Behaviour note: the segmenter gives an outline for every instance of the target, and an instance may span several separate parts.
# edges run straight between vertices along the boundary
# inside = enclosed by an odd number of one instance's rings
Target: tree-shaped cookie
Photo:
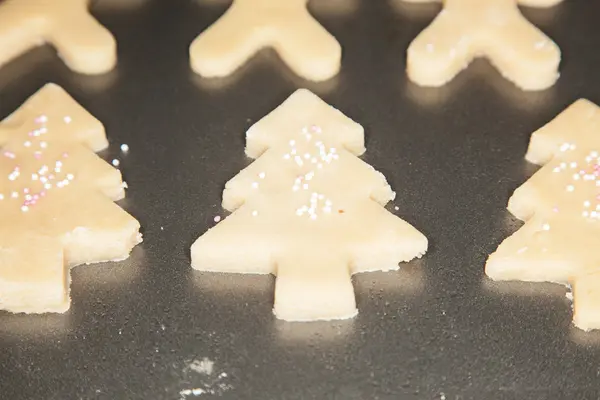
[[[311,16],[306,7],[308,0],[288,0],[284,1],[264,0],[234,0],[233,4],[220,19],[195,39],[190,47],[190,57],[192,69],[197,73],[206,77],[221,77],[231,74],[262,48],[272,47],[287,65],[298,75],[308,80],[319,81],[328,79],[339,73],[341,58],[341,47],[335,38],[329,33]]]
[[[515,191],[508,204],[509,211],[520,219],[526,221],[524,226],[501,244],[496,252],[490,256],[486,268],[487,275],[496,280],[510,280],[559,282],[572,285],[574,296],[574,324],[584,330],[600,328],[600,108],[586,100],[578,100],[552,121],[532,135],[526,158],[529,161],[543,166],[533,177]]]
[[[0,124],[0,309],[16,312],[63,312],[69,308],[70,266],[127,258],[132,248],[141,241],[138,222],[113,202],[124,197],[124,185],[119,171],[93,153],[108,146],[102,124],[88,113],[61,88],[49,83],[29,99],[15,112]]]
[[[519,11],[518,4],[535,7],[548,7],[556,4],[562,0],[443,0],[443,9],[433,22],[410,45],[407,52],[407,72],[410,79],[421,86],[440,86],[451,80],[476,57],[486,57],[499,71],[505,77],[524,90],[541,90],[552,86],[559,77],[558,69],[561,57],[560,50],[556,44],[527,20]],[[423,2],[436,0],[404,0],[411,2]]]
[[[116,65],[116,43],[112,34],[90,15],[88,8],[89,0],[6,0],[0,2],[0,66],[10,61],[30,49],[43,44],[48,43],[56,48],[61,59],[74,71],[85,74],[101,74],[110,70]]]
[[[412,226],[388,212],[383,206],[395,196],[383,175],[358,158],[365,151],[362,127],[306,90],[298,90],[276,109],[248,130],[246,154],[256,160],[227,183],[223,195],[223,207],[233,213],[198,239],[191,248],[192,266],[198,270],[245,273],[273,274],[277,275],[274,311],[277,317],[287,320],[320,320],[348,318],[357,314],[351,275],[360,272],[398,269],[398,263],[420,257],[427,250],[427,239]]]

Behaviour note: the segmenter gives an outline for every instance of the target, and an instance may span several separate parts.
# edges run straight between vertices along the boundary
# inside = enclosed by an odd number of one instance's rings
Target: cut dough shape
[[[534,7],[547,7],[557,4],[560,0],[444,0],[444,8],[431,24],[410,45],[407,52],[407,74],[410,79],[421,86],[437,87],[445,84],[451,80],[477,57],[486,57],[500,72],[507,79],[523,90],[543,90],[553,85],[559,77],[560,50],[556,44],[526,19],[520,12],[517,4]],[[417,3],[436,0],[404,0]]]
[[[0,123],[0,309],[24,313],[65,312],[69,307],[69,266],[127,258],[132,248],[141,241],[138,222],[113,202],[124,197],[124,185],[120,172],[93,153],[106,148],[108,144],[102,124],[78,104],[59,86],[49,83],[31,97],[16,111]]]
[[[495,280],[516,280],[536,282],[555,282],[573,285],[574,298],[574,324],[583,330],[600,329],[600,252],[597,247],[600,240],[600,108],[588,101],[581,99],[569,107],[552,121],[537,131],[532,136],[526,158],[530,162],[543,166],[536,174],[515,191],[508,203],[508,210],[518,218],[525,221],[525,225],[501,244],[496,252],[490,256],[486,266],[486,275]]]
[[[223,207],[233,213],[203,235],[193,245],[191,250],[192,266],[197,270],[242,273],[276,274],[274,314],[279,318],[292,321],[329,320],[353,317],[357,313],[351,277],[353,273],[398,269],[398,263],[422,256],[427,248],[427,239],[412,226],[387,211],[383,206],[395,197],[384,176],[357,157],[365,151],[363,128],[307,90],[301,89],[292,94],[286,101],[248,130],[246,154],[256,160],[226,184],[223,194]]]
[[[331,78],[339,72],[341,60],[341,47],[335,38],[329,33],[311,16],[306,7],[307,0],[288,0],[284,1],[262,0],[234,0],[233,4],[220,19],[195,39],[190,47],[190,58],[192,70],[205,77],[222,77],[231,74],[262,48],[272,47],[286,64],[298,75],[308,80],[321,81]]]
[[[59,56],[70,69],[79,73],[92,75],[105,73],[113,69],[116,64],[116,42],[112,34],[97,21],[89,12],[88,7],[89,0],[6,0],[0,3],[0,66],[10,61],[34,47],[48,43],[56,48]]]

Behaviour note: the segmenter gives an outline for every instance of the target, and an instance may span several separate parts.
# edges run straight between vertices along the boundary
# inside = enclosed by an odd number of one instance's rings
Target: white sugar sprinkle
[[[217,223],[221,221],[221,217],[219,216],[215,216],[214,218],[214,222]]]
[[[113,159],[111,163],[112,163],[113,166],[118,167],[120,165],[120,161],[117,159]]]

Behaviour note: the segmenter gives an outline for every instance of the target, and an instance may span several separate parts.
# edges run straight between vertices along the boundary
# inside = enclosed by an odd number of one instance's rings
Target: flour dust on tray
[[[197,240],[191,248],[192,266],[197,270],[242,273],[276,274],[274,313],[279,318],[292,321],[325,320],[351,318],[357,313],[351,275],[360,272],[398,269],[398,263],[420,257],[427,250],[427,238],[411,226],[382,207],[395,197],[384,176],[357,157],[365,151],[363,128],[307,90],[302,89],[295,92],[281,105],[247,131],[246,154],[256,160],[227,183],[223,195],[223,208],[233,212]]]
[[[307,0],[288,0],[284,1],[262,0],[234,0],[233,4],[221,18],[193,41],[189,50],[192,69],[197,73],[205,77],[220,77],[229,75],[240,67],[257,52],[263,48],[270,47],[274,49],[285,63],[298,75],[308,80],[321,81],[331,78],[339,72],[342,52],[341,47],[335,38],[320,25],[311,15],[307,9]]]
[[[441,86],[451,80],[460,72],[467,67],[474,58],[484,56],[499,70],[502,75],[523,90],[541,90],[552,86],[559,77],[558,69],[561,57],[560,50],[556,44],[526,19],[518,9],[518,5],[537,7],[548,7],[556,4],[562,0],[446,0],[442,11],[435,19],[410,45],[407,52],[407,72],[410,79],[421,86]],[[415,3],[429,2],[437,0],[404,0]]]
[[[103,125],[78,104],[62,88],[49,83],[31,97],[16,111],[0,123],[0,309],[26,313],[65,312],[69,307],[70,266],[125,259],[135,245],[141,241],[139,222],[113,202],[124,197],[125,191],[120,172],[93,153],[108,147]]]
[[[508,202],[508,210],[519,219],[526,221],[524,226],[501,244],[495,253],[490,256],[486,266],[486,275],[495,280],[513,280],[537,282],[553,282],[571,285],[574,310],[574,325],[584,330],[600,329],[600,108],[584,99],[577,101],[552,121],[532,135],[526,159],[531,162],[543,166],[535,175],[516,190]]]
[[[71,70],[85,74],[99,74],[109,72],[116,64],[116,42],[112,34],[95,19],[91,15],[88,9],[90,0],[6,0],[0,2],[0,66],[14,59],[23,53],[35,47],[48,43],[55,47],[59,56]]]

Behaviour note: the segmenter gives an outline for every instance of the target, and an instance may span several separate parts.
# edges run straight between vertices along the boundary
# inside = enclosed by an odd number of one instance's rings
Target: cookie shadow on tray
[[[212,91],[217,92],[235,89],[244,86],[244,80],[247,84],[259,82],[262,83],[275,81],[279,81],[292,87],[301,87],[309,89],[319,95],[331,92],[337,89],[340,83],[340,74],[343,74],[343,59],[342,62],[342,68],[337,75],[327,80],[319,82],[315,82],[303,79],[294,73],[281,59],[273,49],[267,48],[261,50],[239,68],[230,75],[222,77],[210,78],[203,77],[195,73],[190,68],[189,72],[192,83],[201,90],[210,92]],[[275,84],[269,85],[275,87],[282,86]]]
[[[462,71],[451,81],[440,87],[422,87],[410,81],[404,72],[403,90],[410,101],[424,107],[438,107],[446,104],[457,98],[464,97],[480,97],[482,93],[490,91],[491,95],[502,97],[516,108],[532,112],[547,107],[556,101],[556,86],[560,83],[560,79],[550,88],[539,91],[523,91],[506,79],[486,59],[478,58],[471,63],[466,69]],[[406,65],[406,55],[404,55],[404,65]]]
[[[71,314],[68,310],[65,314],[58,314],[54,313],[48,314],[10,314],[4,311],[0,311],[0,315],[2,319],[0,326],[0,337],[4,335],[13,338],[27,339],[45,341],[51,338],[58,339],[68,334],[76,324],[74,322]]]
[[[125,11],[134,10],[139,7],[143,6],[150,2],[150,0],[93,0],[89,3],[91,4],[92,11],[97,11],[101,12],[106,11]]]
[[[61,61],[56,52],[50,45],[43,45],[43,46],[30,50],[7,64],[0,67],[0,91],[12,85],[25,82],[27,80],[39,80],[41,84],[54,81],[59,82],[66,87],[77,87],[91,94],[101,92],[115,85],[118,79],[118,66],[114,69],[104,74],[96,75],[85,75],[76,73],[72,71]]]

